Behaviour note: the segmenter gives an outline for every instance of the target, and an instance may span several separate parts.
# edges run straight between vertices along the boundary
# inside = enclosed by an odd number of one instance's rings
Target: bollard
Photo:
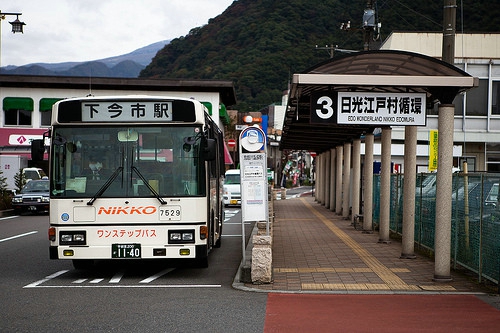
[[[257,284],[271,283],[272,279],[272,240],[271,236],[264,236],[254,235],[253,238],[252,260],[251,267],[251,277],[252,283]]]
[[[285,200],[286,198],[286,188],[282,188],[281,191],[281,200]]]

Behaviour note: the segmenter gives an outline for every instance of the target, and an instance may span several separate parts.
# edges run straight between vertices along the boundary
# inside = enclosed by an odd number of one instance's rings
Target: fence
[[[500,279],[500,217],[499,192],[500,174],[480,173],[459,174],[454,173],[452,185],[451,255],[453,267],[461,266],[476,274],[479,282],[485,279],[498,284]],[[436,173],[422,173],[417,175],[415,199],[415,246],[434,252],[435,214],[436,190]],[[390,230],[401,235],[403,216],[403,174],[393,174],[391,178]],[[374,208],[373,221],[375,225],[380,223],[380,175],[374,175]]]

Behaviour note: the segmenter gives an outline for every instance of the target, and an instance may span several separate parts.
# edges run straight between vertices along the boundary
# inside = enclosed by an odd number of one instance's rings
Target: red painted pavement
[[[268,297],[264,330],[265,333],[284,332],[288,333],[299,332],[409,332],[496,332],[500,332],[500,311],[472,295],[325,295],[303,294],[284,294],[270,293]]]

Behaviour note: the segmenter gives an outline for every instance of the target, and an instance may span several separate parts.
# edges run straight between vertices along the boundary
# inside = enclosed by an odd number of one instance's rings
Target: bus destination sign
[[[84,101],[81,103],[82,119],[83,121],[92,122],[127,122],[125,121],[139,122],[172,121],[172,101],[96,101]]]

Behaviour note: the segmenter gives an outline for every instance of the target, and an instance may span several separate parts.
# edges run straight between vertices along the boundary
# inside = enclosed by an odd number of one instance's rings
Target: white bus
[[[53,105],[51,130],[45,135],[50,138],[49,163],[50,196],[49,233],[51,259],[72,259],[75,268],[88,268],[98,259],[146,259],[185,258],[201,267],[208,267],[208,254],[213,247],[220,247],[224,214],[222,196],[224,169],[223,134],[205,110],[204,104],[191,99],[143,96],[78,97],[60,101]],[[43,140],[33,141],[32,158],[36,159],[44,150]]]

